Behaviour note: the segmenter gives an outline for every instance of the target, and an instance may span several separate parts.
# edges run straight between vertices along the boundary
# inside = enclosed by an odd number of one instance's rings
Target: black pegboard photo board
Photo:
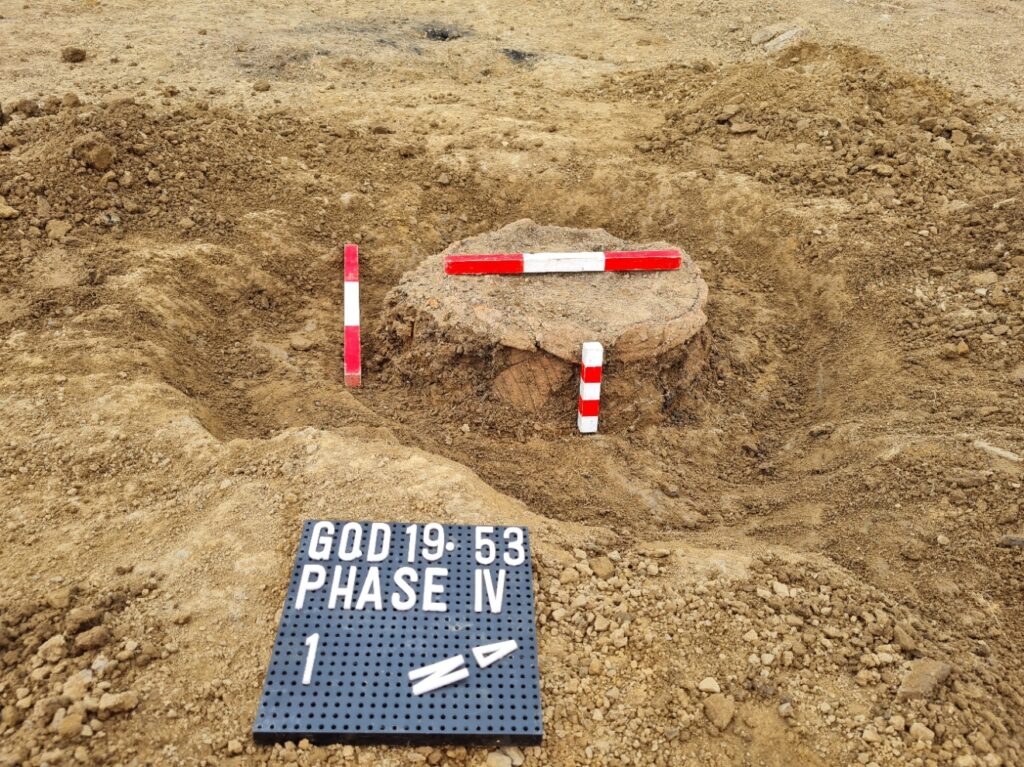
[[[313,743],[472,744],[540,744],[542,730],[531,561],[527,528],[443,525],[331,522],[311,520],[305,522],[252,733],[258,743],[308,738]],[[413,681],[410,672],[448,659],[447,678],[423,672]]]

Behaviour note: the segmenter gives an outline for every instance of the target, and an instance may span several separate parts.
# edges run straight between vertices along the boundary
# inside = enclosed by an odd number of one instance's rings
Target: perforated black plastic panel
[[[483,528],[482,534],[495,543],[494,564],[478,564],[474,526],[444,525],[444,551],[435,562],[422,556],[423,524],[416,527],[417,546],[410,562],[410,524],[390,524],[390,548],[383,561],[369,563],[365,544],[361,556],[351,561],[339,560],[340,537],[337,533],[328,559],[310,558],[315,521],[309,520],[304,527],[253,730],[254,739],[263,742],[307,738],[313,742],[436,744],[540,744],[542,731],[532,577],[528,533],[525,528]],[[416,696],[408,672],[461,654],[469,677]],[[500,582],[499,570],[505,570],[501,612],[491,612],[486,589],[481,595],[482,611],[474,610],[478,569],[491,571],[491,585]],[[445,588],[432,599],[445,603],[446,611],[424,611],[423,587],[427,568],[447,568],[447,577],[433,579]],[[409,598],[394,582],[395,571],[403,567],[416,570],[414,608],[400,611],[392,600]],[[486,667],[480,667],[472,648],[514,639],[518,648]],[[379,567],[382,597],[379,610],[372,597],[356,610],[357,599],[371,567]],[[329,606],[335,568],[342,568],[338,584],[346,584],[350,566],[356,569],[353,603],[345,610],[344,595],[338,593],[334,607]],[[307,565],[323,567],[327,573],[323,587],[305,589],[300,610],[295,605]],[[306,572],[307,586],[316,582],[313,569]],[[370,523],[361,523],[366,543]],[[335,532],[349,523],[333,522]],[[411,580],[408,569],[403,577],[407,586]]]

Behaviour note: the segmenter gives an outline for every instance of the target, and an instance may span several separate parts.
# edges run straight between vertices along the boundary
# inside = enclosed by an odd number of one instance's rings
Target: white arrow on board
[[[474,647],[472,650],[474,657],[481,668],[486,668],[499,660],[515,651],[518,646],[516,640],[506,640],[491,644]]]
[[[452,684],[468,677],[469,672],[465,665],[465,658],[461,654],[426,666],[411,670],[408,674],[410,681],[422,680],[413,684],[412,693],[418,696]]]
[[[469,672],[463,655],[456,655],[428,665],[408,671],[409,680],[413,682],[412,693],[417,696],[445,687],[467,678]],[[486,668],[515,651],[518,647],[516,640],[506,640],[490,644],[473,647],[472,652],[477,664],[482,668]]]

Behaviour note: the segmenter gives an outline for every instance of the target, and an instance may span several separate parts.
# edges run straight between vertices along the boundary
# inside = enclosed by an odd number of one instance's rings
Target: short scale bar
[[[344,375],[345,385],[351,387],[361,387],[361,349],[359,293],[359,259],[358,246],[354,244],[346,244],[344,248],[344,285],[343,304],[344,326]]]
[[[580,374],[580,385],[578,405],[578,430],[582,433],[596,433],[598,429],[598,422],[603,360],[604,353],[602,344],[598,342],[585,342],[582,347]]]

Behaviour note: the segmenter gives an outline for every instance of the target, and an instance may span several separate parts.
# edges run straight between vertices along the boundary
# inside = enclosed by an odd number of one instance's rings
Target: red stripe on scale
[[[683,255],[677,250],[659,250],[657,251],[617,251],[605,252],[605,271],[651,271],[674,270],[680,267]]]
[[[344,300],[343,304],[344,324],[344,375],[345,385],[351,387],[361,387],[361,351],[359,293],[359,263],[358,246],[354,244],[346,244],[344,248]]]
[[[359,282],[359,261],[358,246],[354,244],[346,244],[344,247],[344,281]]]
[[[600,400],[584,400],[581,396],[578,401],[578,412],[580,416],[586,417],[599,415],[600,405]]]
[[[584,383],[600,383],[602,379],[602,367],[588,367],[584,365],[581,365],[581,381]]]
[[[522,253],[515,254],[465,255],[449,255],[444,257],[445,271],[449,274],[517,274],[523,272],[524,259]]]

